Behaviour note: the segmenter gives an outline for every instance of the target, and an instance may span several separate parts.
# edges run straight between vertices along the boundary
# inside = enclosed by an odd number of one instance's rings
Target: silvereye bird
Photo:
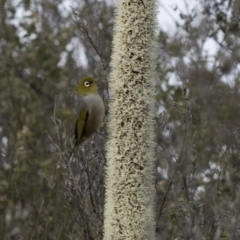
[[[77,109],[77,118],[75,126],[75,134],[74,145],[70,156],[71,158],[74,149],[85,141],[95,133],[101,126],[104,119],[105,113],[105,107],[103,101],[98,92],[97,84],[92,77],[85,77],[80,80],[77,86],[76,91],[78,100],[77,103],[78,104]]]

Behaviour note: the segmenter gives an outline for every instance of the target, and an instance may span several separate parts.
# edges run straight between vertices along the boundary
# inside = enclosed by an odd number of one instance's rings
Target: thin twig
[[[39,209],[38,216],[36,224],[36,226],[32,235],[31,239],[33,239],[34,236],[37,228],[38,226],[39,221],[40,217],[39,217],[42,209],[43,203],[44,205],[44,199],[41,204]]]

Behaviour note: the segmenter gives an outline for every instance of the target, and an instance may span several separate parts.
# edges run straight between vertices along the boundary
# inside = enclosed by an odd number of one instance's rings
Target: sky
[[[180,12],[184,13],[191,12],[195,7],[196,9],[198,5],[197,0],[158,0],[159,9],[158,18],[158,22],[162,29],[173,33],[176,28],[175,23],[175,21],[181,22],[181,19],[179,15]]]
[[[159,11],[157,19],[158,19],[158,23],[164,31],[166,31],[170,34],[174,34],[176,29],[175,21],[176,23],[176,21],[181,23],[182,21],[180,17],[180,12],[185,14],[189,12],[195,11],[199,13],[199,17],[192,23],[197,25],[201,17],[200,11],[199,0],[159,0]],[[218,49],[217,45],[214,41],[209,39],[206,43],[203,49],[203,51],[207,52],[211,55],[215,55]]]

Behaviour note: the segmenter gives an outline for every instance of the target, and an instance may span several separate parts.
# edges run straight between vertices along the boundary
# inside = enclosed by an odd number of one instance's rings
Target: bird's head
[[[77,86],[76,91],[79,95],[86,96],[93,94],[97,94],[98,92],[97,84],[96,84],[95,80],[91,77],[86,77],[82,78],[79,82]]]

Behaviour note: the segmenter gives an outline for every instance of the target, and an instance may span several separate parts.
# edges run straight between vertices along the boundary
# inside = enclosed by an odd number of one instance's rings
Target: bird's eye
[[[87,87],[91,86],[90,85],[90,82],[86,81],[85,83],[84,81],[84,86]]]

